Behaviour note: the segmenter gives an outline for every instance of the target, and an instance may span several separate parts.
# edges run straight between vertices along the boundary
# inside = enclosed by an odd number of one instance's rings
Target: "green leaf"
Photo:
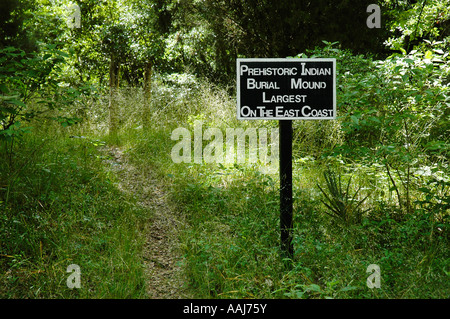
[[[13,104],[23,107],[27,108],[25,107],[27,107],[26,104],[21,101],[14,99],[10,100],[7,102]]]
[[[393,186],[389,188],[389,191],[396,191],[398,188],[395,186]]]
[[[320,292],[321,290],[320,286],[319,286],[316,284],[311,284],[306,287],[306,291],[309,291]]]
[[[396,66],[394,69],[394,73],[398,73],[400,69],[401,70],[403,67],[400,65]]]
[[[356,287],[352,286],[349,286],[345,287],[339,290],[341,292],[349,291],[359,289]]]
[[[427,194],[431,193],[431,190],[427,188],[422,187],[418,189],[420,191],[425,193],[429,193]]]
[[[424,56],[424,59],[430,59],[434,56],[433,55],[432,51],[428,50],[428,52],[427,50]]]
[[[0,83],[0,91],[3,93],[8,93],[9,90],[8,89],[3,83]]]
[[[353,122],[357,125],[359,125],[359,118],[354,115],[352,115],[350,116]]]
[[[380,123],[381,123],[381,122],[378,117],[371,116],[370,118],[369,116],[369,120],[373,122]]]

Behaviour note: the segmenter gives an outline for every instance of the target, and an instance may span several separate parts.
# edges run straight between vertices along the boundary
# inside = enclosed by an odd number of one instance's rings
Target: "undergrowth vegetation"
[[[449,110],[448,63],[435,63],[432,59],[445,58],[431,49],[377,62],[361,56],[355,56],[329,43],[325,48],[305,52],[301,57],[336,57],[338,68],[338,121],[294,121],[293,163],[294,199],[293,259],[282,259],[279,240],[279,177],[277,172],[266,172],[263,162],[227,163],[175,163],[171,157],[171,150],[177,142],[171,139],[171,133],[180,126],[190,131],[193,144],[194,121],[202,121],[204,127],[217,128],[223,132],[228,128],[277,128],[276,121],[236,121],[233,89],[213,86],[185,73],[166,77],[153,74],[150,128],[144,128],[141,120],[143,93],[140,88],[123,88],[117,96],[121,117],[121,130],[113,140],[108,138],[105,123],[107,119],[107,99],[101,96],[86,98],[80,106],[86,120],[81,124],[63,128],[56,127],[56,123],[29,122],[36,128],[33,135],[26,134],[1,141],[0,182],[0,295],[6,297],[94,298],[99,297],[137,298],[146,297],[141,252],[145,234],[143,228],[150,215],[136,204],[135,199],[118,191],[116,174],[105,168],[107,156],[102,147],[106,144],[119,144],[137,168],[156,172],[170,195],[170,199],[185,216],[187,224],[180,232],[180,260],[193,295],[198,298],[449,298],[448,218],[450,206],[449,145]],[[66,267],[72,263],[82,266],[83,288],[71,290],[66,287]],[[375,263],[381,268],[381,288],[368,289],[366,267]],[[79,108],[62,112],[64,118],[72,118]],[[203,139],[203,147],[210,143]]]
[[[73,131],[62,130],[54,125],[52,129],[53,135],[38,133],[16,140],[12,148],[5,148],[9,145],[3,141],[0,164],[0,270],[0,295],[4,298],[139,298],[145,296],[145,285],[142,266],[136,256],[140,254],[143,241],[141,232],[148,214],[137,206],[134,199],[121,193],[116,186],[117,178],[105,168],[104,160],[109,156],[98,148],[105,143],[93,137],[69,138]],[[69,289],[67,285],[67,267],[73,263],[81,267],[81,289]]]
[[[182,232],[183,264],[195,295],[202,298],[445,298],[449,297],[448,270],[448,215],[450,202],[448,164],[448,120],[449,98],[445,75],[448,70],[416,52],[409,56],[378,62],[340,50],[328,44],[326,48],[300,55],[312,57],[329,56],[338,58],[339,121],[294,121],[294,255],[292,260],[282,260],[279,246],[279,178],[277,174],[265,174],[261,163],[228,164],[220,163],[172,163],[169,153],[176,142],[169,139],[172,129],[185,126],[193,134],[193,119],[201,119],[206,127],[216,127],[225,132],[227,127],[272,127],[277,124],[269,121],[237,122],[234,118],[235,105],[223,89],[210,87],[201,82],[156,86],[156,104],[155,121],[162,124],[147,131],[127,132],[131,157],[142,168],[150,162],[167,184],[173,200],[186,217],[190,225]],[[366,282],[369,275],[366,271],[370,264],[379,264],[381,271],[381,289],[369,289]],[[416,81],[420,72],[427,72],[426,81]],[[191,111],[187,117],[180,109]],[[406,102],[400,95],[411,97]],[[404,81],[395,81],[403,76]]]

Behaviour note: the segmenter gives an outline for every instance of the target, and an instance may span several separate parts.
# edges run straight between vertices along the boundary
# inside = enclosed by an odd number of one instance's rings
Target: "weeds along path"
[[[114,146],[103,147],[104,152],[108,154],[110,159],[106,161],[109,165],[109,169],[113,170],[118,177],[120,190],[136,197],[140,206],[151,211],[151,218],[146,224],[145,228],[146,241],[143,253],[143,257],[147,279],[147,292],[150,299],[168,299],[189,298],[187,291],[182,269],[179,265],[180,257],[178,251],[177,231],[182,222],[180,216],[167,200],[167,196],[160,182],[152,174],[151,170],[144,172],[133,166],[128,160],[122,149]]]

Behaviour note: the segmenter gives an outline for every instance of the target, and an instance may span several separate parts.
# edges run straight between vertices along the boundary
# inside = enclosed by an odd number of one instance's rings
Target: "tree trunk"
[[[119,116],[117,98],[117,92],[119,84],[119,75],[120,65],[116,57],[113,54],[111,57],[109,75],[110,76],[109,81],[110,90],[109,107],[109,135],[116,135],[118,128],[118,118]]]
[[[144,107],[142,114],[143,118],[143,127],[144,129],[148,129],[150,125],[151,107],[151,97],[152,75],[152,62],[148,62],[145,67],[144,78],[144,103],[143,107]]]

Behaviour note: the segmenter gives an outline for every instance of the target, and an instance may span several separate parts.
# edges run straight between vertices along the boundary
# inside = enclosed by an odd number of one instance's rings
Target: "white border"
[[[237,80],[236,78],[237,90],[237,102],[236,106],[237,118],[239,120],[335,120],[337,115],[336,104],[336,58],[236,58],[236,72]],[[240,62],[332,62],[333,66],[333,117],[250,117],[252,118],[244,117],[240,117],[240,88]]]

